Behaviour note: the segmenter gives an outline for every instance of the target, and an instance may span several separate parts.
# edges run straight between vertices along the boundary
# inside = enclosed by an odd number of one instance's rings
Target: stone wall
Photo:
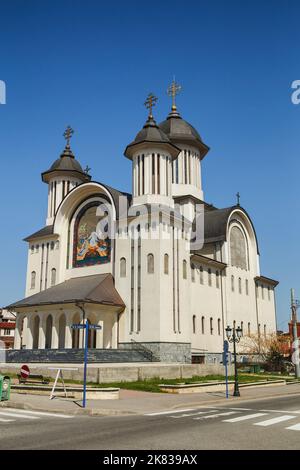
[[[155,364],[140,363],[139,365],[117,365],[117,366],[92,364],[88,367],[87,376],[88,382],[96,383],[131,382],[141,380],[157,378],[162,379],[188,379],[194,376],[219,375],[224,376],[224,367],[218,364],[213,364],[209,365],[203,364],[163,364],[159,363]],[[30,368],[31,374],[37,374],[55,378],[57,370],[49,370],[50,364],[37,364],[31,363]],[[65,370],[63,373],[65,379],[76,380],[82,381],[83,377],[83,366],[78,364],[75,370]],[[0,364],[0,373],[3,374],[19,373],[21,364]],[[233,366],[229,366],[228,374],[233,375]],[[64,364],[65,367],[72,366],[69,364]]]
[[[119,343],[119,348],[123,350],[133,350],[139,347],[145,348],[147,350],[152,352],[153,356],[153,360],[165,363],[191,363],[191,343],[185,343],[163,342],[144,342],[138,343],[133,342],[129,343]]]

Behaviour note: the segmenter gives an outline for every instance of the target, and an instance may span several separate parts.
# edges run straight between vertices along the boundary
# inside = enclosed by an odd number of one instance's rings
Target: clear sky
[[[126,191],[131,191],[131,167],[122,152],[146,120],[146,110],[142,107],[146,96],[151,90],[160,98],[154,113],[157,121],[163,120],[169,111],[170,105],[166,90],[174,74],[184,88],[177,102],[182,116],[194,125],[211,149],[202,166],[205,199],[219,207],[234,205],[236,191],[241,192],[241,204],[250,214],[257,230],[261,255],[261,274],[280,280],[277,292],[278,326],[284,330],[289,314],[289,288],[294,287],[300,299],[300,254],[299,245],[300,211],[299,185],[300,173],[300,107],[291,103],[291,82],[300,78],[299,46],[300,42],[300,1],[276,0],[184,0],[137,1],[55,0],[0,0],[0,79],[7,83],[7,105],[0,105],[0,148],[1,176],[0,195],[1,225],[0,306],[24,297],[27,245],[21,238],[43,227],[46,215],[47,187],[41,181],[40,174],[59,156],[64,144],[62,134],[68,123],[76,130],[71,145],[82,165],[89,164],[94,179]]]

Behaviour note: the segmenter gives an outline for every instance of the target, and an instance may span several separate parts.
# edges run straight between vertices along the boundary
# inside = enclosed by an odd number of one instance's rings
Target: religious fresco
[[[93,205],[85,207],[78,217],[74,229],[74,259],[73,266],[76,267],[88,266],[110,262],[110,240],[106,239],[97,232],[97,226],[99,219],[96,214],[97,209],[97,205]]]

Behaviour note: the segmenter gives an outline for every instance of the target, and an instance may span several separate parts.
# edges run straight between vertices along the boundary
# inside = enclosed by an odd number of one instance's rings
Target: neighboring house
[[[4,343],[6,349],[12,349],[14,345],[15,322],[16,316],[16,315],[4,309],[0,309],[0,341]]]

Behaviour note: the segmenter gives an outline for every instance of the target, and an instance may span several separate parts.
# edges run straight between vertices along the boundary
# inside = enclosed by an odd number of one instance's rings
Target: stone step
[[[27,350],[6,350],[6,363],[37,363],[41,362],[46,363],[82,363],[84,360],[84,350],[80,349],[67,349],[57,350],[51,349],[37,350],[39,349]],[[88,362],[93,363],[119,363],[150,362],[150,359],[146,357],[142,352],[135,350],[105,349],[90,349],[88,352]]]

